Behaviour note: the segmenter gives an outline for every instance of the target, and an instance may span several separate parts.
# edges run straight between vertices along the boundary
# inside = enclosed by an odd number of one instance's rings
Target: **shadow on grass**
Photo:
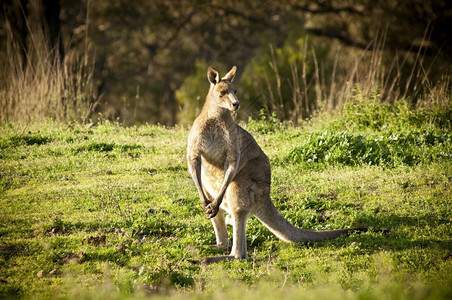
[[[451,221],[443,218],[439,218],[434,214],[427,214],[415,216],[402,216],[394,214],[387,214],[389,215],[367,216],[358,217],[357,224],[368,224],[377,231],[381,228],[390,231],[385,234],[362,235],[357,237],[362,243],[361,248],[373,249],[375,248],[379,250],[383,249],[389,251],[397,251],[409,249],[413,249],[426,248],[434,246],[446,250],[452,250],[452,241],[445,236],[444,239],[426,238],[416,238],[416,234],[407,234],[407,230],[413,232],[423,228],[435,228],[442,225],[451,226]]]
[[[312,242],[304,244],[307,247],[314,247],[318,248],[329,247],[342,247],[353,242],[359,243],[359,248],[367,253],[371,253],[382,250],[394,252],[412,249],[425,249],[433,247],[435,248],[449,251],[449,256],[452,251],[452,240],[446,236],[442,239],[434,238],[416,238],[417,233],[409,234],[406,230],[414,232],[424,227],[433,228],[443,225],[450,225],[450,220],[435,218],[435,215],[429,214],[414,217],[391,214],[384,216],[365,216],[357,219],[356,223],[360,226],[365,224],[369,226],[369,233],[358,233],[325,242],[316,243]]]
[[[428,214],[414,217],[391,214],[384,216],[370,216],[370,215],[358,217],[353,227],[369,227],[368,232],[358,232],[348,235],[344,235],[336,239],[318,242],[297,243],[296,247],[305,248],[340,248],[345,247],[355,242],[359,245],[359,251],[369,254],[381,251],[397,252],[411,249],[416,250],[432,248],[444,250],[448,253],[443,259],[450,259],[452,252],[452,239],[448,237],[446,232],[439,238],[435,238],[438,234],[429,238],[427,233],[420,236],[419,231],[426,227],[429,231],[441,225],[451,226],[451,221],[446,219],[439,219],[433,214]],[[273,235],[265,230],[257,238],[253,239],[253,235],[248,235],[250,248],[262,248],[267,236]],[[274,236],[275,241],[279,240]]]
[[[446,224],[450,224],[451,220],[440,218],[436,214],[430,213],[432,214],[427,214],[415,216],[402,216],[394,214],[364,215],[358,216],[355,223],[369,226],[382,227],[388,229],[396,229],[400,227],[405,227],[409,226],[418,227],[427,225],[433,227]]]

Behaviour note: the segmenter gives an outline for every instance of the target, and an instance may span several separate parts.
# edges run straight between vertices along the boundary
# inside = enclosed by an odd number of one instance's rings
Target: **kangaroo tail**
[[[270,199],[263,205],[261,205],[259,209],[254,213],[258,220],[264,224],[268,229],[280,239],[287,242],[313,242],[327,240],[336,238],[343,234],[358,231],[367,231],[367,228],[352,228],[333,230],[317,231],[305,230],[295,227],[280,214]]]

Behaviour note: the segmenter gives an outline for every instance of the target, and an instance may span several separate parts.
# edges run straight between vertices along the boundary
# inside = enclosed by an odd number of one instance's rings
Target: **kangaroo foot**
[[[198,263],[204,265],[209,265],[215,263],[221,262],[226,260],[231,261],[235,259],[233,256],[229,256],[225,255],[224,256],[220,256],[206,257],[199,260]]]

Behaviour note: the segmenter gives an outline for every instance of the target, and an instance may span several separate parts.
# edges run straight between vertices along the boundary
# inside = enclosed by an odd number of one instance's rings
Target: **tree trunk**
[[[59,19],[60,11],[60,4],[59,0],[43,0],[42,2],[44,13],[44,18],[45,22],[44,27],[45,32],[47,32],[49,39],[49,43],[50,49],[54,50],[56,55],[59,55],[60,60],[62,63],[65,54],[61,36],[60,27],[60,17]]]

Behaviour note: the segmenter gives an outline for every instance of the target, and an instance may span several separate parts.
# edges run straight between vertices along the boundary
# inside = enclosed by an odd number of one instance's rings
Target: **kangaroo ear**
[[[220,77],[219,73],[214,67],[210,66],[209,65],[207,72],[207,76],[210,83],[214,85],[220,81]]]
[[[236,73],[237,67],[235,66],[234,65],[231,69],[222,79],[223,80],[230,82],[232,82]]]

